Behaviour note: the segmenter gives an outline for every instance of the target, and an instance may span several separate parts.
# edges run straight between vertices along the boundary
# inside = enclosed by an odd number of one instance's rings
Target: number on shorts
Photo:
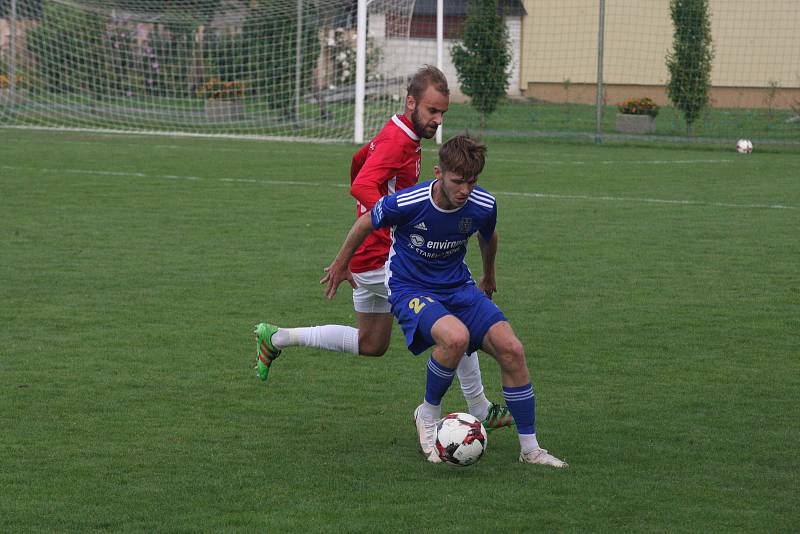
[[[425,307],[426,303],[415,297],[410,300],[408,304],[409,308],[413,310],[415,314],[419,314],[421,310]],[[429,302],[434,302],[434,300],[426,296],[421,298],[423,298]]]

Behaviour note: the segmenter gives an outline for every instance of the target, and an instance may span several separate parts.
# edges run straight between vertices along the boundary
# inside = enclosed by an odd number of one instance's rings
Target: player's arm
[[[373,230],[373,225],[370,213],[367,213],[358,218],[348,233],[343,244],[336,257],[330,265],[324,269],[326,274],[320,281],[321,284],[326,284],[325,293],[327,298],[332,299],[335,295],[339,285],[344,281],[349,279],[352,285],[352,276],[348,269],[349,262],[355,252],[361,244]]]
[[[356,152],[352,158],[351,162],[350,177],[351,184],[354,182],[359,172],[360,172],[367,160],[369,152],[369,147],[370,143],[366,143]]]
[[[481,232],[478,232],[478,242],[483,264],[483,274],[477,286],[490,298],[492,298],[492,294],[497,291],[495,272],[495,262],[498,245],[498,236],[495,230],[492,234],[490,239],[486,241]]]
[[[364,161],[354,178],[352,176],[354,165],[351,165],[351,175],[352,180],[350,192],[357,201],[368,210],[372,208],[382,196],[380,186],[390,180],[399,170],[399,165],[402,158],[396,147],[384,142],[377,145],[371,156]],[[354,164],[356,158],[362,153],[361,149],[354,157]]]

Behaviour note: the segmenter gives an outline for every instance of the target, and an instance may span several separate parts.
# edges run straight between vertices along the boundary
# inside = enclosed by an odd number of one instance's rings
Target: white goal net
[[[356,2],[351,0],[0,0],[0,125],[57,128],[342,140],[353,140],[356,69]],[[435,62],[435,57],[404,58],[401,69],[396,58],[405,52],[414,0],[373,0],[368,7],[364,128],[366,136],[374,135],[392,112],[401,110],[408,76],[421,64]]]

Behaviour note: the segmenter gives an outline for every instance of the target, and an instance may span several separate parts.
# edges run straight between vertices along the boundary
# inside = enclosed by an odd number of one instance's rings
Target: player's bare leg
[[[383,356],[387,350],[390,344],[394,316],[390,313],[366,313],[357,311],[356,314],[358,329],[358,348],[359,354],[366,356]]]
[[[547,465],[559,468],[567,468],[568,464],[552,455],[538,445],[535,428],[535,398],[530,380],[523,346],[514,333],[509,323],[503,320],[494,324],[489,330],[483,340],[483,348],[497,360],[500,366],[505,400],[516,421],[521,448],[519,462]]]
[[[499,321],[490,328],[483,340],[483,349],[494,357],[500,366],[502,382],[504,386],[518,387],[527,384],[530,380],[523,346],[514,333],[508,321]]]

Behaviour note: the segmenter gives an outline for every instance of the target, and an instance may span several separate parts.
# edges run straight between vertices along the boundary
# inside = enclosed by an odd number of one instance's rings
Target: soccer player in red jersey
[[[353,156],[351,166],[351,193],[357,201],[357,218],[371,210],[377,201],[384,196],[417,184],[420,176],[422,150],[420,138],[433,139],[449,106],[449,88],[444,74],[434,66],[424,66],[410,79],[403,114],[394,114],[378,134]],[[330,325],[294,328],[280,328],[267,322],[256,325],[258,377],[265,382],[271,363],[287,346],[303,346],[370,356],[382,356],[389,347],[393,320],[387,294],[385,265],[391,243],[389,228],[382,228],[371,233],[355,253],[349,265],[352,274],[353,298],[358,328],[339,325]],[[477,354],[473,353],[461,359],[457,373],[470,413],[482,421],[487,430],[513,425],[514,421],[506,406],[491,403],[485,396]]]

